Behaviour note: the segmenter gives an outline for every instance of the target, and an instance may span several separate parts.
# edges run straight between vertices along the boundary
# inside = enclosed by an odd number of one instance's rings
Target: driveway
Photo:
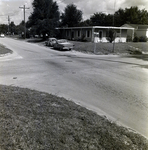
[[[54,94],[58,96],[64,97],[92,110],[97,112],[98,114],[103,115],[114,121],[119,124],[129,127],[135,130],[148,138],[148,91],[147,93],[148,85],[148,69],[147,71],[148,62],[141,59],[131,58],[121,56],[109,55],[104,56],[83,54],[75,51],[65,52],[56,51],[45,47],[34,44],[24,42],[6,38],[0,40],[0,44],[1,43],[5,45],[9,48],[14,51],[14,54],[6,56],[0,59],[0,84],[10,85],[24,87],[46,92]]]

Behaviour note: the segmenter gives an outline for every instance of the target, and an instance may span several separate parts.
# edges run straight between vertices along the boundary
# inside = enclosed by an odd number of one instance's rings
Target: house
[[[116,31],[116,35],[115,42],[126,42],[127,40],[127,31],[130,30],[131,32],[131,36],[133,36],[134,30],[134,28],[130,27],[113,27],[97,26],[87,26],[85,27],[69,27],[57,28],[60,32],[61,38],[64,38],[72,40],[85,40],[89,42],[108,42],[107,37],[108,32],[111,28],[112,29]]]
[[[122,26],[120,27],[134,28],[134,36],[141,37],[147,37],[148,39],[148,25],[133,24],[132,24],[125,24]],[[131,31],[129,29],[127,32],[128,37],[129,36],[131,35]]]

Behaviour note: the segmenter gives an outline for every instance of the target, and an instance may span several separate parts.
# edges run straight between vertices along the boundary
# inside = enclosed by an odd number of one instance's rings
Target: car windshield
[[[50,38],[47,40],[52,41],[57,40],[54,38]]]
[[[59,40],[58,39],[58,43],[64,43],[68,41],[64,39],[63,39]]]

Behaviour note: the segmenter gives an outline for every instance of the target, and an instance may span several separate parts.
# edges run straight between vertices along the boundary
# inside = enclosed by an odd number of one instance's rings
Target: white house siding
[[[104,37],[100,39],[99,37],[95,37],[94,40],[95,43],[102,43],[100,42],[107,43],[108,42],[106,38],[107,37]]]
[[[126,42],[127,38],[127,29],[119,29],[121,30],[117,30],[116,35],[115,43],[116,41],[116,43],[123,42],[123,43]]]
[[[64,28],[60,28],[61,34],[63,39],[64,38],[72,40],[78,40],[82,39],[82,37],[89,42],[108,42],[106,38],[107,32],[110,29],[114,29],[116,32],[116,37],[115,42],[126,42],[127,38],[127,28],[123,27],[124,28],[120,27],[108,27],[96,26],[93,26],[89,27],[80,27]],[[131,30],[130,28],[129,30]]]
[[[76,30],[74,31],[78,33],[78,30],[80,32],[80,36],[75,36],[75,40],[78,40],[82,38],[83,36],[85,40],[86,38],[87,41],[91,41],[92,37],[92,30],[89,28],[87,28],[83,29],[83,28],[79,30],[74,29]],[[78,35],[78,34],[77,33],[77,35]]]
[[[142,36],[146,36],[147,30],[148,29],[142,29],[144,30],[140,29],[139,30],[135,30],[135,36],[141,37]]]
[[[135,29],[135,35],[139,37],[143,36],[147,36],[148,25],[140,25],[136,28],[138,29]]]
[[[146,36],[148,39],[148,28],[146,32]]]
[[[94,31],[94,37],[93,42],[97,43],[102,42],[108,42],[106,38],[106,31],[107,33],[106,29],[99,28],[95,28]]]
[[[107,37],[106,39],[107,35],[107,30],[109,29],[95,29],[95,33],[98,33],[98,35],[96,35],[93,41],[96,43],[101,42],[108,42]],[[116,42],[117,43],[122,42],[126,42],[127,36],[127,30],[125,29],[115,29],[116,33],[115,43]],[[102,36],[100,34],[101,32]]]
[[[133,30],[128,30],[128,33],[127,33],[129,37],[131,34],[131,32],[133,32],[132,37],[133,40],[134,36],[140,37],[143,36],[147,36],[148,38],[148,25],[133,24],[132,24],[125,24],[122,26],[120,27],[126,27],[133,28]]]
[[[120,37],[122,38],[116,37],[115,42],[116,43],[125,43],[127,39],[128,38]]]

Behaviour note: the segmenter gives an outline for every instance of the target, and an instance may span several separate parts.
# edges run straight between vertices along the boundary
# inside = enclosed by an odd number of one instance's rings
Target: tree
[[[148,24],[148,13],[145,9],[141,10],[137,8],[139,7],[136,6],[134,7],[129,8],[125,8],[125,10],[124,10],[120,8],[118,11],[115,12],[115,22],[116,26],[120,26],[126,23],[133,24]]]
[[[82,19],[82,11],[77,9],[77,8],[74,4],[71,4],[67,5],[67,6],[64,11],[64,13],[62,13],[61,18],[61,26],[66,26],[70,27],[79,26],[80,23]]]
[[[114,13],[116,14],[109,14],[107,15],[103,13],[93,13],[95,14],[91,16],[87,21],[83,21],[82,24],[86,25],[97,26],[122,26],[122,25],[127,23],[132,24],[143,24],[148,25],[148,12],[144,9],[140,10],[140,9],[137,8],[139,7],[132,7],[130,8],[121,9],[121,7],[119,10]]]
[[[16,26],[13,21],[12,21],[9,26],[10,30],[10,32],[11,34],[15,34],[16,32]]]
[[[119,10],[115,12],[114,16],[114,20],[115,22],[114,21],[115,26],[121,26],[126,23],[126,21],[125,10],[124,10],[120,8]]]
[[[148,12],[144,9],[142,10],[141,11],[139,15],[139,20],[141,24],[147,24],[148,26]]]
[[[113,24],[113,15],[109,14],[107,15],[104,13],[94,13],[94,15],[90,17],[90,21],[89,21],[91,26],[112,26]]]
[[[111,43],[115,40],[116,35],[116,31],[112,29],[109,29],[107,33],[106,39]]]
[[[90,19],[88,19],[86,20],[81,22],[80,25],[81,26],[90,26],[91,24],[91,23]]]
[[[47,33],[50,36],[56,36],[56,32],[55,28],[59,25],[59,17],[60,15],[58,6],[56,2],[53,2],[53,0],[34,0],[32,4],[33,6],[33,12],[29,18],[29,21],[27,23],[27,27],[32,29],[31,30],[36,34],[42,34],[44,38]]]
[[[113,16],[114,18],[113,14],[108,14],[105,19],[105,26],[111,26],[115,25],[113,21]]]
[[[94,13],[93,17],[92,15],[90,19],[91,25],[96,26],[101,26],[105,25],[106,18],[106,14],[102,13]]]
[[[8,31],[8,25],[4,24],[0,24],[0,33],[2,33],[6,34]]]
[[[138,7],[131,7],[130,9],[126,8],[125,10],[126,22],[128,23],[135,24],[139,24],[140,22],[139,23],[139,18],[140,10],[138,10]]]
[[[25,34],[24,36],[24,19],[20,24],[16,26],[16,28],[17,34],[18,34],[22,37],[24,38]],[[26,36],[28,39],[29,35],[27,33],[27,28],[26,30]]]

